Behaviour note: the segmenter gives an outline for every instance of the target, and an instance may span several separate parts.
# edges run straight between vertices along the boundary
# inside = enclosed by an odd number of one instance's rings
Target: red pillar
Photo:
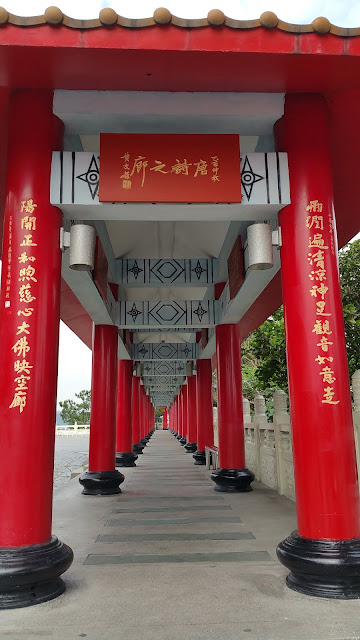
[[[163,415],[163,429],[166,430],[168,429],[168,412],[166,408],[165,409]]]
[[[0,463],[4,480],[0,488],[0,551],[0,608],[15,608],[43,602],[61,594],[65,588],[60,576],[72,563],[72,551],[55,537],[51,538],[53,477],[59,324],[61,252],[59,246],[59,235],[62,217],[60,211],[49,203],[49,188],[52,151],[61,148],[63,124],[52,114],[52,91],[21,90],[14,93],[10,102],[9,139],[3,245],[0,313]]]
[[[276,130],[279,148],[288,152],[292,204],[281,211],[279,222],[282,230],[281,260],[290,400],[298,523],[298,530],[279,545],[278,554],[281,561],[292,571],[287,580],[289,586],[295,590],[314,595],[340,598],[360,596],[360,520],[359,497],[350,394],[337,258],[337,245],[333,207],[332,173],[330,160],[327,105],[324,99],[316,94],[286,97],[285,113]]]
[[[205,446],[213,446],[214,442],[213,413],[212,382],[212,368],[210,359],[197,360],[197,450],[193,455],[196,465],[205,465]]]
[[[116,466],[125,467],[132,467],[136,466],[135,462],[137,455],[133,453],[132,448],[132,391],[133,369],[133,364],[131,360],[118,360],[117,385],[117,401],[116,424]]]
[[[132,385],[132,435],[133,449],[135,454],[142,454],[144,446],[141,442],[140,429],[140,378],[134,375]]]
[[[146,395],[144,391],[144,386],[140,384],[139,405],[139,411],[140,433],[140,440],[141,444],[145,447],[147,443],[145,436],[146,409],[145,405]]]
[[[187,385],[183,385],[182,390],[181,410],[182,428],[182,437],[179,443],[183,446],[186,444],[187,440],[188,423],[187,414],[188,400]]]
[[[119,485],[124,481],[124,476],[115,469],[116,408],[115,397],[116,399],[118,328],[112,325],[93,325],[92,367],[92,377],[90,427],[89,470],[80,476],[79,480],[84,488],[82,493],[86,495],[108,495],[121,492]]]
[[[218,409],[219,455],[220,468],[214,471],[211,476],[216,485],[214,490],[219,491],[238,492],[251,491],[250,483],[254,480],[254,475],[245,466],[245,452],[242,399],[241,356],[239,329],[237,325],[218,325],[216,331],[217,377]]]
[[[190,453],[195,453],[197,446],[196,440],[197,436],[197,408],[196,385],[196,376],[194,375],[189,377],[188,378],[188,391],[187,412],[188,434],[187,438],[188,442],[185,446],[186,450]]]
[[[180,391],[178,397],[178,408],[177,412],[178,418],[178,434],[177,438],[180,442],[183,436],[183,425],[182,412],[183,392],[183,386],[181,386]]]

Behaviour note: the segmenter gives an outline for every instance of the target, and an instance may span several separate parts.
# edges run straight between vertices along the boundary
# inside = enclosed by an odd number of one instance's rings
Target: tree
[[[244,395],[251,401],[256,393],[261,393],[269,398],[277,387],[288,391],[286,361],[283,310],[282,306],[260,326],[242,345],[242,358]],[[339,253],[339,264],[347,351],[350,377],[360,366],[360,239],[345,246]]]
[[[79,425],[87,425],[90,421],[90,414],[91,392],[88,390],[83,390],[78,393],[75,393],[75,397],[79,400],[76,401],[69,399],[59,402],[61,408],[61,412],[60,414],[62,419],[65,424],[75,424],[75,422]]]
[[[359,347],[360,343],[360,239],[347,245],[340,251],[339,260],[340,275],[344,317],[346,342],[349,368],[350,377],[358,369],[360,369],[360,351]]]

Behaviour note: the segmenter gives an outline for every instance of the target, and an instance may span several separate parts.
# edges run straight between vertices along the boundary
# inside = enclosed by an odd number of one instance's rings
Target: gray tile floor
[[[295,504],[259,483],[254,483],[254,492],[246,494],[215,494],[209,472],[202,467],[194,467],[192,458],[168,432],[156,432],[134,469],[124,469],[125,479],[122,495],[103,497],[83,496],[77,478],[55,490],[53,532],[74,549],[74,563],[65,575],[66,593],[52,602],[16,611],[2,611],[0,615],[0,638],[6,640],[74,640],[80,637],[92,640],[272,640],[355,640],[360,638],[360,603],[356,601],[334,601],[310,598],[291,592],[285,585],[286,569],[278,563],[275,552],[277,543],[296,527]]]

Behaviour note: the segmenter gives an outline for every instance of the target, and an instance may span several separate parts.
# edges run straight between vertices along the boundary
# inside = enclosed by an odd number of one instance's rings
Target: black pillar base
[[[197,447],[197,443],[186,443],[184,447],[188,453],[194,453],[196,451]]]
[[[115,458],[116,462],[115,466],[120,467],[134,467],[136,466],[135,461],[137,460],[138,456],[133,452],[116,452],[116,456]]]
[[[143,446],[144,447],[146,446],[148,442],[146,438],[142,438],[141,440],[140,438],[140,442]]]
[[[84,487],[82,494],[87,495],[111,495],[121,493],[121,490],[119,486],[125,479],[123,474],[116,470],[109,471],[93,472],[88,471],[81,475],[79,479],[80,484]]]
[[[206,463],[206,458],[205,451],[198,451],[197,449],[193,455],[195,465],[205,465]]]
[[[49,542],[19,547],[0,547],[0,609],[11,609],[20,608],[42,603],[53,599],[65,592],[65,584],[59,576],[69,568],[73,560],[73,553],[70,547],[63,543],[53,536]]]
[[[182,435],[181,434],[177,434],[179,435],[176,435],[176,439],[180,441],[182,439]]]
[[[277,550],[277,555],[281,563],[291,571],[286,580],[287,586],[296,591],[303,594],[319,597],[338,599],[360,599],[360,538],[338,541],[309,539],[300,537],[295,530],[291,535],[279,544]]]
[[[181,438],[179,441],[182,447],[183,446],[186,444],[186,438],[182,437]]]
[[[140,443],[135,443],[137,444],[133,444],[133,452],[138,455],[142,455],[143,453],[144,445],[143,445]]]
[[[217,469],[211,473],[211,478],[216,484],[213,490],[220,492],[249,492],[253,490],[250,484],[255,478],[254,474],[246,468],[242,469]]]

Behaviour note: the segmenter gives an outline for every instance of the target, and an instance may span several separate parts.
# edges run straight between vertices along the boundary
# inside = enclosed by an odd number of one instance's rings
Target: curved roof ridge
[[[270,30],[275,29],[294,34],[315,33],[323,35],[329,33],[338,36],[345,37],[360,36],[360,27],[352,28],[341,27],[334,25],[325,17],[317,17],[309,24],[294,24],[280,20],[274,12],[266,11],[257,19],[251,20],[239,20],[227,17],[220,9],[214,9],[209,11],[208,15],[202,19],[190,19],[180,18],[172,14],[168,9],[161,7],[155,10],[152,17],[137,19],[129,19],[118,14],[114,9],[105,8],[100,11],[98,18],[85,20],[73,18],[66,15],[56,6],[47,7],[43,15],[24,17],[15,15],[0,6],[0,26],[10,24],[22,27],[28,27],[46,24],[57,26],[62,25],[74,29],[85,30],[99,28],[116,28],[116,26],[137,29],[158,25],[172,25],[182,28],[191,29],[205,27],[216,28],[227,27],[231,29],[246,30],[258,28],[262,28]]]

